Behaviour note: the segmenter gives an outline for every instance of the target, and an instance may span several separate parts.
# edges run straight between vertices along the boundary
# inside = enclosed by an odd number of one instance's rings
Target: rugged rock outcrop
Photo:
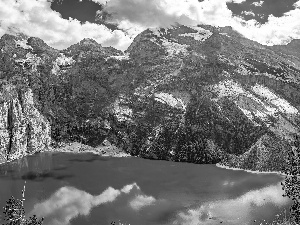
[[[31,89],[19,90],[14,86],[8,84],[2,86],[1,95],[1,101],[0,105],[1,115],[0,131],[1,129],[0,143],[1,147],[0,156],[0,161],[10,160],[24,155],[28,153],[32,153],[43,150],[49,147],[51,142],[50,129],[50,125],[47,119],[43,116],[40,113],[35,107],[33,100],[33,95]]]
[[[278,169],[285,163],[282,159],[290,147],[295,135],[299,135],[300,79],[300,64],[299,51],[293,47],[299,42],[295,41],[288,45],[268,47],[245,38],[230,27],[219,28],[205,25],[194,27],[177,25],[169,28],[146,30],[137,36],[125,53],[112,48],[105,48],[93,40],[86,39],[61,51],[51,48],[38,38],[29,38],[23,35],[16,36],[6,35],[2,36],[0,42],[0,73],[2,93],[10,93],[6,87],[12,87],[17,93],[1,104],[1,149],[23,152],[22,147],[6,147],[11,145],[10,137],[13,132],[22,134],[28,132],[27,125],[38,128],[23,141],[13,141],[14,146],[23,146],[26,141],[34,152],[51,141],[45,137],[50,132],[53,143],[71,141],[77,141],[97,147],[105,139],[126,150],[130,154],[148,158],[203,163],[215,163],[221,161],[227,165],[259,170]],[[31,141],[37,136],[37,130],[41,130],[44,142]],[[13,120],[6,119],[9,113],[15,115]]]

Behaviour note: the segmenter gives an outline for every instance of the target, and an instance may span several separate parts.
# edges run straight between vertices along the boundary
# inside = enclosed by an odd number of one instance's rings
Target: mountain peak
[[[79,42],[68,47],[67,49],[63,50],[63,52],[67,52],[72,54],[76,54],[82,51],[85,52],[104,52],[104,49],[101,44],[100,44],[96,41],[94,39],[88,38],[84,38]]]
[[[95,40],[91,38],[86,38],[82,39],[79,43],[79,44],[84,45],[92,45],[101,46],[101,44],[100,44]]]

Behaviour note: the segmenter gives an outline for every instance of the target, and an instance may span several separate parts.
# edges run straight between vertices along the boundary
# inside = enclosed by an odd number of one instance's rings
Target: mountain
[[[296,60],[299,59],[300,55],[299,49],[300,47],[300,39],[292,39],[291,42],[286,45],[279,45],[269,46],[269,48],[273,50],[278,52],[280,54],[285,54],[286,57],[289,56],[292,58],[295,58],[292,56],[295,56]]]
[[[30,132],[23,132],[21,136],[29,142],[35,139],[33,133],[41,132],[39,141],[45,148],[60,142],[77,141],[93,146],[99,145],[106,139],[133,155],[148,158],[200,163],[215,163],[220,162],[225,165],[255,170],[280,170],[287,154],[291,149],[295,135],[299,135],[300,77],[300,55],[299,48],[292,47],[297,41],[285,46],[265,46],[244,37],[230,27],[215,27],[204,25],[193,27],[178,25],[168,28],[148,29],[139,34],[124,53],[111,47],[103,47],[92,39],[86,39],[61,51],[49,47],[41,39],[23,36],[2,35],[0,42],[1,92],[4,97],[1,103],[1,147],[0,154],[3,159],[9,159],[14,151],[9,144],[2,144],[9,140],[13,143],[14,132],[30,124]],[[18,149],[22,154],[39,150],[25,143],[23,148]],[[18,115],[24,115],[24,126],[11,122]],[[29,106],[35,112],[30,114],[22,111]],[[15,90],[15,94],[7,96],[11,89]],[[18,102],[18,109],[11,110]]]

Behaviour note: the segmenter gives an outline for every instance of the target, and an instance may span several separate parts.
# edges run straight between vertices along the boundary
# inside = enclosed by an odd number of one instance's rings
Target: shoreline
[[[109,157],[130,157],[132,156],[126,153],[121,149],[120,149],[115,146],[110,144],[96,147],[92,147],[87,145],[76,142],[71,142],[73,143],[61,143],[61,146],[55,148],[51,148],[43,151],[44,152],[53,152],[72,153],[76,154],[85,153],[92,153],[100,156]]]
[[[101,146],[95,147],[93,147],[76,142],[71,142],[73,143],[60,143],[60,147],[52,147],[46,148],[38,152],[30,153],[19,154],[15,154],[11,155],[9,160],[6,160],[0,161],[0,164],[10,163],[16,160],[18,160],[27,156],[33,155],[37,153],[47,152],[52,153],[72,153],[76,154],[87,153],[93,153],[93,154],[105,157],[114,157],[118,158],[127,157],[133,157],[121,149],[120,149],[113,145],[109,144]]]
[[[287,176],[287,175],[279,171],[257,171],[244,169],[233,167],[231,167],[219,164],[220,163],[215,163],[216,167],[229,170],[239,171],[243,171],[254,174],[276,174],[282,176]]]
[[[126,153],[121,149],[113,145],[109,144],[103,145],[96,147],[94,147],[77,142],[73,142],[71,143],[61,143],[60,142],[59,147],[52,147],[45,149],[39,152],[65,153],[71,153],[75,154],[88,153],[93,153],[93,154],[105,157],[114,157],[119,158],[128,157],[132,157],[130,154]],[[243,171],[254,174],[276,174],[283,177],[283,176],[287,176],[287,175],[279,171],[257,171],[244,169],[222,165],[219,163],[215,163],[217,164],[212,164],[219,168],[224,169],[236,171]],[[2,164],[9,163],[27,156],[35,154],[36,153],[31,153],[33,154],[25,154],[16,156],[11,159],[6,161],[0,162],[0,166]]]

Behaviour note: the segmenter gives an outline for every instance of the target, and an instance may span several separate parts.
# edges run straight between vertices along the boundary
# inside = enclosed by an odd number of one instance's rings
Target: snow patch
[[[231,37],[226,33],[218,33],[224,36]]]
[[[218,93],[218,99],[222,98],[223,97],[232,97],[240,95],[245,93],[245,91],[241,86],[241,85],[237,83],[232,80],[224,80],[213,86],[212,87],[213,91]]]
[[[179,36],[190,37],[191,37],[198,41],[204,41],[208,38],[213,34],[212,32],[199,27],[190,27],[198,32],[194,33],[191,33],[179,34]]]
[[[163,40],[162,38],[162,44],[164,48],[165,48],[168,53],[169,56],[177,55],[181,53],[184,53],[182,54],[187,55],[188,52],[186,48],[190,45],[185,45],[185,44],[183,45],[175,42],[171,42],[168,40],[164,38]]]
[[[130,58],[128,54],[124,55],[120,55],[114,56],[110,56],[105,59],[106,61],[111,58],[114,59],[121,61],[124,60],[129,60]]]
[[[284,139],[286,139],[292,141],[294,138],[294,134],[299,134],[299,129],[288,120],[281,115],[279,115],[275,125],[274,127],[270,127],[270,129],[271,131]]]
[[[260,125],[255,122],[254,118],[258,118],[264,122],[267,126],[271,126],[271,122],[269,119],[270,116],[274,117],[278,111],[275,107],[271,107],[250,93],[248,91],[244,96],[240,96],[238,99],[234,101],[235,103],[238,107],[247,117],[250,120],[254,123],[254,125],[258,126]]]
[[[59,57],[57,57],[56,62],[58,65],[63,66],[68,66],[73,64],[74,62],[75,64],[75,59],[74,61],[72,57],[67,57],[63,54],[61,52]]]
[[[29,52],[28,52],[25,59],[16,59],[15,62],[19,63],[24,69],[28,67],[29,65],[33,71],[37,71],[37,65],[39,65],[41,61],[41,58],[36,56],[36,55]]]
[[[252,89],[255,93],[263,98],[270,103],[278,108],[280,112],[290,114],[297,114],[298,112],[298,110],[294,107],[289,104],[285,99],[280,98],[269,90],[269,89],[261,85],[256,84]]]
[[[149,28],[149,29],[155,36],[160,37],[162,36],[160,35],[164,35],[168,33],[168,28]],[[164,29],[164,33],[163,31]]]
[[[125,105],[121,95],[120,99],[118,99],[114,102],[113,107],[114,113],[118,120],[119,121],[124,121],[131,120],[133,113],[132,109]]]
[[[299,133],[299,131],[291,121],[295,121],[295,114],[299,115],[298,114],[298,110],[294,107],[289,104],[285,99],[280,98],[272,92],[267,88],[261,85],[257,84],[250,89],[258,96],[256,96],[249,91],[243,89],[241,85],[231,80],[225,80],[213,86],[209,87],[209,91],[211,91],[218,94],[218,97],[212,100],[217,101],[223,97],[230,97],[235,104],[252,123],[256,126],[260,126],[255,119],[259,119],[261,121],[275,133],[284,138],[289,139],[291,138],[293,133]],[[284,118],[280,113],[284,114],[288,119]]]
[[[60,54],[53,63],[53,67],[51,71],[51,73],[57,75],[59,73],[60,69],[60,67],[70,66],[75,63],[75,60],[71,57],[67,57],[62,53],[60,53]]]
[[[237,104],[238,108],[243,112],[245,116],[247,116],[248,119],[252,121],[252,123],[256,126],[260,126],[259,124],[254,121],[254,117],[252,112],[244,108],[243,108]]]
[[[154,94],[155,100],[160,102],[164,104],[168,104],[170,106],[175,108],[179,108],[185,110],[186,110],[186,106],[182,99],[178,98],[175,98],[172,94],[166,93],[162,93],[162,92],[160,93],[156,93]]]
[[[27,40],[25,39],[23,40],[15,40],[16,47],[22,47],[20,48],[28,49],[32,50],[33,48],[29,45],[27,44]]]
[[[236,105],[244,114],[248,119],[252,121],[254,125],[258,126],[254,119],[258,118],[263,121],[268,126],[272,125],[270,121],[269,122],[269,117],[272,116],[274,117],[278,111],[278,109],[254,96],[253,94],[248,91],[244,90],[241,85],[231,80],[225,80],[216,85],[212,87],[212,91],[218,94],[218,97],[213,100],[217,101],[223,97],[231,97]]]

